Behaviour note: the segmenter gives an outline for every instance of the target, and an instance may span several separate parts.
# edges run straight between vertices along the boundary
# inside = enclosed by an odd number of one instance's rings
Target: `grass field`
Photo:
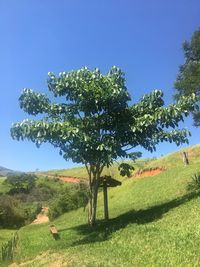
[[[10,229],[0,229],[0,248],[2,244],[12,237],[12,236],[15,231],[16,230]]]
[[[190,166],[183,166],[182,157],[180,151],[159,159],[145,162],[145,168],[150,168],[164,166],[167,170],[158,175],[139,179],[127,179],[123,181],[122,186],[114,188],[109,190],[109,202],[110,220],[106,225],[103,220],[103,199],[100,192],[97,214],[98,221],[97,225],[93,230],[87,226],[87,213],[80,209],[64,214],[53,222],[58,229],[60,238],[56,240],[50,235],[48,224],[38,225],[31,225],[21,228],[19,232],[20,239],[15,259],[16,266],[20,266],[20,262],[23,262],[23,266],[52,266],[56,262],[58,266],[71,266],[102,267],[117,266],[121,267],[148,266],[200,266],[200,255],[199,251],[200,243],[200,196],[198,192],[188,192],[186,188],[193,174],[200,170],[200,145],[188,148]],[[0,230],[0,235],[2,235],[2,230]]]

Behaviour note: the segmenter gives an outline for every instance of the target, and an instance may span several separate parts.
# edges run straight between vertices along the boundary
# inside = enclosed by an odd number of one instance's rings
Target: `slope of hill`
[[[11,266],[19,266],[22,261],[24,266],[109,266],[122,266],[126,267],[137,266],[200,266],[200,260],[199,248],[200,244],[200,196],[199,192],[188,192],[187,187],[192,175],[200,170],[200,145],[198,145],[187,149],[190,161],[190,165],[184,167],[180,151],[163,157],[159,159],[146,162],[144,168],[166,167],[165,171],[155,176],[151,176],[138,179],[126,179],[121,186],[109,190],[109,202],[110,220],[106,225],[103,220],[103,198],[100,192],[97,213],[98,221],[97,225],[93,230],[87,225],[87,213],[80,209],[64,214],[53,222],[59,230],[59,239],[54,240],[49,231],[49,224],[31,225],[22,228],[18,231],[20,237],[16,254],[15,259],[16,264]]]
[[[15,171],[4,167],[0,166],[0,176],[5,176],[9,173],[20,173],[20,171]]]
[[[0,176],[5,176],[9,173],[13,171],[4,167],[0,166]]]

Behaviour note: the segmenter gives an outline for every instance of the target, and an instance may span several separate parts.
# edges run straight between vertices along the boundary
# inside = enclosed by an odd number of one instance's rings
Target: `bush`
[[[6,195],[1,195],[0,198],[0,226],[4,228],[18,228],[33,221],[41,209],[41,204],[37,202],[27,203],[29,202],[23,202],[16,198],[17,197]]]
[[[25,218],[23,213],[21,212],[20,207],[20,202],[14,198],[10,196],[9,196],[4,195],[0,196],[0,224],[2,227],[13,228],[17,228],[25,224]]]
[[[54,199],[50,205],[49,210],[49,215],[48,213],[50,220],[51,220],[57,217],[65,212],[69,211],[75,208],[75,206],[72,201],[71,196],[66,194],[62,194],[56,199]]]
[[[43,184],[41,184],[33,188],[30,192],[28,196],[28,201],[34,200],[37,201],[47,201],[53,197],[56,193],[56,191],[52,188],[50,186]]]
[[[64,189],[57,198],[52,200],[49,207],[49,216],[50,220],[51,220],[59,216],[64,213],[77,208],[85,206],[88,202],[88,188],[86,184],[80,184],[74,185]]]
[[[30,203],[24,203],[22,206],[22,208],[24,212],[24,217],[25,219],[24,224],[28,224],[34,221],[34,220],[38,214],[41,210],[42,208],[42,204],[38,202],[34,202]]]
[[[190,191],[192,190],[196,190],[196,191],[200,190],[200,172],[193,174],[192,179],[192,180],[188,185],[187,189]]]

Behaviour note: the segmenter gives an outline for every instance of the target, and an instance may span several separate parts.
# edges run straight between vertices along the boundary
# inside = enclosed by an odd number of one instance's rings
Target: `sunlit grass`
[[[16,230],[10,229],[0,229],[0,247],[8,240],[11,238],[15,231]]]
[[[18,246],[18,252],[15,259],[17,262],[31,260],[22,266],[49,266],[52,262],[56,261],[62,266],[99,266],[125,266],[200,266],[200,256],[199,252],[200,242],[200,198],[198,193],[187,191],[188,182],[191,181],[191,176],[199,170],[200,156],[200,146],[195,146],[192,153],[189,157],[190,162],[190,166],[184,166],[180,152],[145,163],[144,168],[160,166],[166,167],[166,171],[158,175],[139,179],[125,179],[120,187],[109,189],[109,210],[110,220],[106,225],[103,220],[103,197],[100,192],[99,197],[97,215],[98,221],[96,227],[92,229],[87,226],[87,212],[82,209],[76,210],[65,214],[61,216],[53,222],[58,227],[60,239],[54,240],[50,233],[48,224],[40,225],[32,225],[24,227],[19,231],[20,239]]]

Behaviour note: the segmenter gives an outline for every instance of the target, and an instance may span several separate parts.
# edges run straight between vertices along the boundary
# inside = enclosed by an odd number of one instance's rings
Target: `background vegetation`
[[[56,178],[40,177],[30,174],[20,173],[22,174],[14,174],[10,175],[6,178],[1,178],[0,184],[1,188],[0,201],[0,228],[18,228],[32,222],[43,206],[49,206],[49,217],[52,219],[60,215],[64,212],[86,205],[88,200],[87,186],[86,183],[72,184],[65,183]]]

